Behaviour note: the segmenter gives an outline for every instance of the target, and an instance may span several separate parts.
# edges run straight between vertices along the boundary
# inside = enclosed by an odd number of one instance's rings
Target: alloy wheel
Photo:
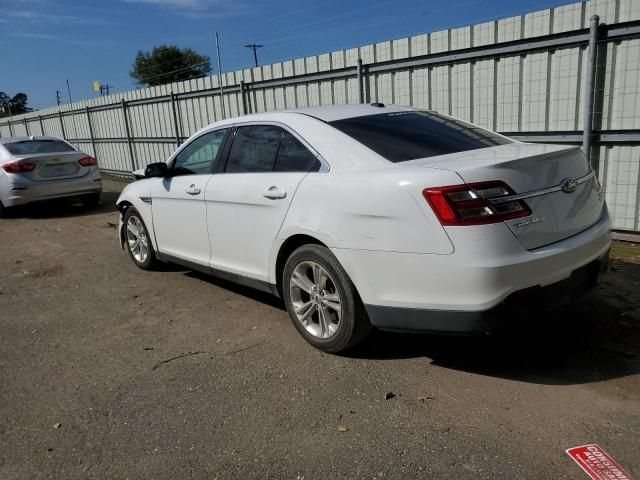
[[[341,299],[335,282],[327,270],[317,263],[312,261],[305,261],[298,264],[294,269],[291,275],[289,285],[290,296],[296,318],[305,329],[316,338],[326,339],[332,337],[338,330],[342,314]]]

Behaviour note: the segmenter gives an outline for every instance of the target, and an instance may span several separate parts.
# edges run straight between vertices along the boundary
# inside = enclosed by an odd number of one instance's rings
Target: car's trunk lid
[[[513,189],[516,195],[521,195],[533,213],[529,216],[504,222],[527,250],[553,243],[578,233],[596,223],[602,215],[604,199],[599,183],[579,147],[571,147],[556,145],[515,143],[510,144],[406,162],[406,166],[426,166],[454,171],[468,184],[496,180],[502,180]]]
[[[77,162],[88,155],[76,151],[60,153],[14,156],[14,160],[32,163],[36,165],[35,169],[30,172],[21,174],[27,178],[34,181],[46,181],[66,179],[84,176],[89,172],[91,167],[84,167]]]

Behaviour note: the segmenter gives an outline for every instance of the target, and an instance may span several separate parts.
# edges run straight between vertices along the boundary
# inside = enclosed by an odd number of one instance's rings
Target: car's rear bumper
[[[458,332],[484,331],[498,312],[512,304],[516,305],[515,311],[539,306],[552,307],[575,301],[576,294],[567,295],[581,272],[595,268],[593,262],[600,262],[610,248],[610,220],[605,210],[599,222],[581,233],[536,250],[527,251],[503,224],[475,227],[472,232],[460,230],[448,232],[456,249],[452,255],[441,255],[337,249],[331,249],[353,280],[375,326],[389,329]],[[557,298],[551,299],[550,292],[557,292]],[[525,298],[524,303],[515,300]]]
[[[605,255],[574,271],[570,277],[550,285],[530,287],[510,294],[504,301],[495,307],[482,311],[466,311],[415,309],[409,308],[366,305],[366,309],[372,324],[380,330],[433,332],[457,334],[467,334],[491,332],[500,324],[534,313],[547,312],[564,307],[577,304],[588,297],[597,287],[608,267],[608,251]]]
[[[0,199],[5,207],[17,206],[34,202],[81,195],[102,192],[102,185],[100,169],[96,168],[82,177],[62,180],[42,181],[33,181],[18,175],[12,176],[5,175],[0,178],[1,183],[0,188],[2,195]]]

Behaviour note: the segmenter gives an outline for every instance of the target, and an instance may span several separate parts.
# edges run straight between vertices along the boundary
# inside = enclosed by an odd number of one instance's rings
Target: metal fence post
[[[30,136],[30,134],[27,120],[25,119],[27,118],[23,118],[23,122],[25,130],[26,136]]]
[[[585,94],[584,117],[582,148],[589,162],[591,163],[591,158],[590,154],[591,150],[593,131],[593,119],[594,85],[596,66],[596,56],[599,22],[599,16],[593,15],[590,20],[589,41],[588,52],[589,56],[588,59]]]
[[[62,136],[66,141],[66,134],[63,120],[61,111],[58,111],[59,120],[61,129]]]
[[[363,65],[362,59],[358,57],[356,69],[357,71],[358,95],[358,100],[360,104],[365,103],[364,98],[365,98],[364,91]]]
[[[245,115],[249,112],[247,112],[247,108],[245,94],[245,83],[242,79],[242,81],[240,81],[240,92],[242,103],[242,111],[243,115]]]
[[[176,101],[174,92],[173,91],[170,93],[171,101],[171,105],[175,136],[176,142],[176,146],[179,146],[181,142],[181,133],[179,127],[177,115]]]
[[[38,118],[41,131],[41,135],[45,135],[44,125],[43,123],[42,116],[40,115],[38,115]]]
[[[13,130],[11,122],[11,120],[8,120],[7,124],[9,128],[10,135],[12,138],[13,134]]]
[[[88,106],[86,106],[85,109],[86,114],[87,118],[88,128],[91,142],[93,151],[93,155],[96,159],[97,160],[98,158],[95,141],[92,125],[91,119],[90,110]]]
[[[126,136],[130,155],[130,159],[132,168],[132,172],[136,170],[136,162],[132,140],[129,125],[127,111],[127,105],[126,100],[122,99],[121,103]]]

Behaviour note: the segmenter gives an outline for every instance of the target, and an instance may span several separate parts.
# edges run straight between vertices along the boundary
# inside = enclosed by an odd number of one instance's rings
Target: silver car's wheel
[[[297,319],[307,332],[317,338],[327,339],[333,336],[339,327],[342,314],[341,299],[335,281],[327,271],[318,263],[311,261],[305,261],[298,264],[294,269],[290,278],[289,289],[291,302]]]
[[[145,263],[149,255],[149,244],[145,229],[141,221],[137,216],[133,215],[128,218],[126,225],[126,237],[130,251],[136,261],[141,264]]]

